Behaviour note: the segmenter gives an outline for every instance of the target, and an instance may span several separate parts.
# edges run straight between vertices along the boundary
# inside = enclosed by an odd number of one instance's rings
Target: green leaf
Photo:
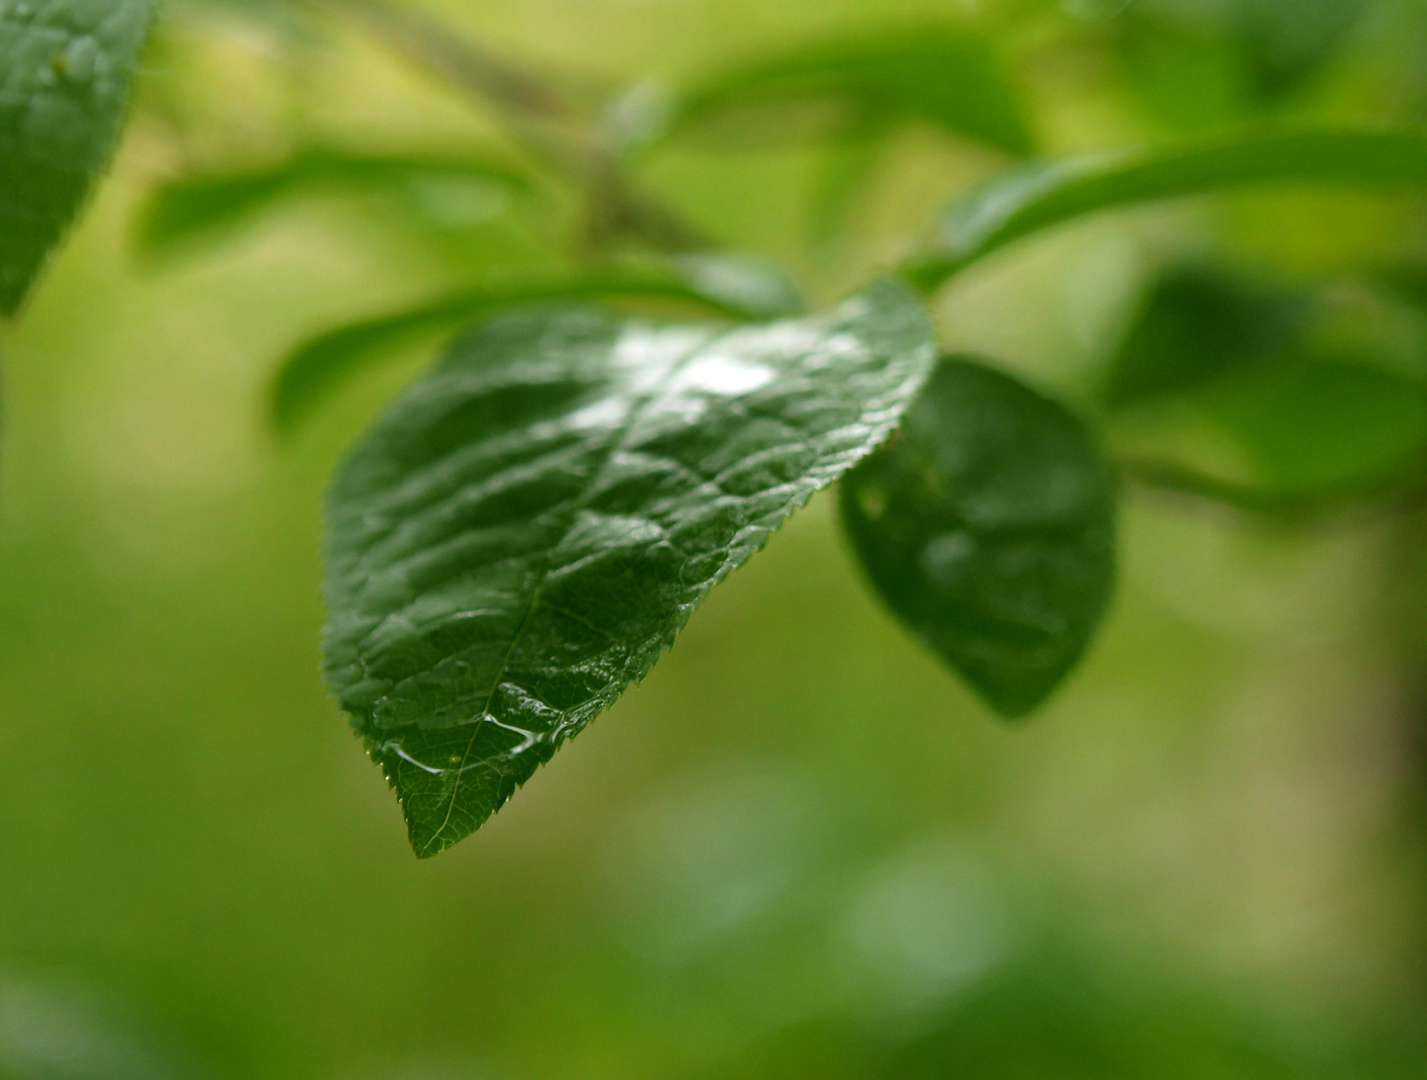
[[[1213,3],[1135,4],[1123,13],[1114,38],[1124,60],[1141,76],[1140,87],[1180,113],[1197,108],[1195,101],[1171,102],[1173,91],[1197,92],[1210,97],[1241,96],[1240,106],[1256,106],[1300,88],[1340,52],[1370,4],[1367,0],[1221,0]],[[1154,77],[1167,81],[1168,85],[1153,86]],[[1183,74],[1200,76],[1187,83]]]
[[[881,596],[917,637],[963,675],[994,709],[1010,718],[1024,715],[1042,703],[1079,659],[1108,606],[1114,586],[1115,484],[1090,432],[1065,409],[1002,374],[960,358],[944,359],[907,415],[902,431],[848,475],[841,486],[843,519],[861,563]]]
[[[1194,396],[1210,418],[1245,448],[1261,480],[1273,491],[1296,493],[1361,489],[1368,492],[1396,484],[1420,482],[1427,443],[1427,387],[1417,380],[1351,358],[1293,358],[1232,374],[1208,386]]]
[[[46,256],[72,220],[97,174],[106,166],[121,122],[132,72],[151,19],[150,0],[29,0],[0,4],[0,313],[11,316],[18,309]]]
[[[322,400],[384,350],[419,333],[455,327],[475,317],[509,307],[545,300],[584,299],[673,301],[734,318],[758,318],[801,312],[802,302],[793,286],[775,270],[752,262],[709,256],[684,256],[666,266],[595,271],[579,276],[466,289],[401,311],[358,321],[324,332],[302,344],[283,362],[274,381],[271,396],[271,420],[280,434],[289,436]]]
[[[481,323],[453,346],[444,364],[412,388],[373,428],[340,472],[329,501],[327,675],[331,687],[399,796],[417,856],[431,856],[477,829],[561,745],[647,672],[712,586],[747,559],[790,514],[885,438],[931,367],[935,348],[925,310],[903,286],[882,281],[828,315],[738,328],[702,323],[660,324],[595,308],[564,305],[529,308]]]
[[[1120,466],[1128,478],[1153,487],[1291,523],[1304,523],[1343,514],[1408,506],[1420,500],[1427,478],[1427,386],[1416,378],[1382,368],[1366,355],[1298,352],[1230,371],[1191,389],[1184,398],[1237,446],[1242,464],[1231,477],[1222,470],[1166,458],[1130,456]]]
[[[825,157],[813,186],[808,225],[808,238],[815,249],[830,249],[845,230],[859,198],[867,188],[880,162],[885,144],[878,129],[871,129],[863,137],[850,139],[826,149]]]
[[[1268,183],[1329,183],[1364,187],[1393,188],[1427,182],[1427,133],[1415,130],[1381,131],[1323,130],[1250,135],[1150,148],[1118,150],[1029,165],[995,177],[955,201],[944,214],[937,238],[925,254],[906,265],[903,276],[924,291],[930,291],[980,258],[1024,236],[1086,214],[1158,199],[1203,193],[1241,185]]]
[[[1126,480],[1159,491],[1204,501],[1289,525],[1311,524],[1331,517],[1380,508],[1405,508],[1420,497],[1422,461],[1411,470],[1357,478],[1347,482],[1320,484],[1305,488],[1284,488],[1228,479],[1183,463],[1167,460],[1129,458],[1118,461],[1120,473]]]
[[[1229,370],[1249,367],[1283,355],[1300,344],[1314,306],[1311,296],[1302,292],[1272,288],[1209,266],[1186,264],[1169,268],[1150,289],[1134,322],[1110,364],[1103,387],[1103,399],[1111,406],[1125,406],[1184,390]]]
[[[664,262],[704,297],[715,300],[731,313],[754,318],[769,319],[805,313],[806,305],[796,285],[776,264],[754,256],[717,251],[706,251],[670,256]]]
[[[529,191],[530,179],[506,165],[467,157],[447,157],[412,155],[363,155],[332,148],[311,147],[277,164],[262,168],[178,179],[157,187],[140,212],[138,238],[143,249],[155,254],[242,224],[287,198],[324,192],[412,191],[433,183],[461,183],[507,193]]]
[[[1229,10],[1235,35],[1245,51],[1258,89],[1266,95],[1276,95],[1292,90],[1324,65],[1341,47],[1369,6],[1369,0],[1293,0],[1292,4],[1278,0],[1235,0]]]
[[[646,140],[713,124],[739,131],[745,137],[770,129],[779,141],[802,134],[822,138],[863,133],[871,124],[916,119],[1018,156],[1029,153],[1032,143],[1017,92],[1008,79],[991,40],[969,28],[932,24],[909,28],[865,27],[804,43],[736,65],[691,86],[666,110],[662,129],[655,118],[644,136]]]
[[[1175,129],[1220,130],[1244,121],[1260,103],[1251,92],[1243,48],[1218,27],[1166,18],[1162,9],[1134,3],[1106,26],[1129,89],[1157,120]]]

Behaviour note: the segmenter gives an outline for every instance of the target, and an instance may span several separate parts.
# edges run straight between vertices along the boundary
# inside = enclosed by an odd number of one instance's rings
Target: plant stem
[[[597,254],[623,236],[634,236],[660,251],[684,252],[717,246],[663,203],[639,189],[601,133],[589,110],[577,107],[549,81],[423,15],[397,8],[384,0],[319,0],[367,25],[390,48],[410,58],[490,108],[512,139],[584,193],[587,206],[583,242]]]

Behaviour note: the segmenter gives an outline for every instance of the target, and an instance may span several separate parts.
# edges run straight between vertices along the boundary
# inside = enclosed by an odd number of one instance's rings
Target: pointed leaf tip
[[[791,513],[884,440],[927,375],[935,355],[931,328],[921,303],[901,285],[883,281],[828,314],[757,325],[655,322],[570,304],[523,309],[480,323],[453,346],[444,364],[419,382],[380,419],[341,470],[328,504],[326,669],[329,684],[402,802],[414,851],[427,858],[473,832],[570,738],[649,671],[711,587],[748,558]]]
[[[17,312],[49,253],[71,223],[97,175],[107,165],[128,98],[131,75],[154,13],[150,0],[110,0],[109,4],[61,0],[51,3],[7,6],[0,14],[0,71],[4,71],[4,92],[0,96],[0,312],[9,317]]]

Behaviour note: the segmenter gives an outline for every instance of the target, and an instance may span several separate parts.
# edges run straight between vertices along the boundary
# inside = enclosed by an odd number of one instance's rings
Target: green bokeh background
[[[475,145],[493,136],[477,111],[351,29],[322,34],[224,9],[174,6],[152,51],[117,167],[4,346],[6,416],[0,515],[0,1078],[228,1077],[432,1080],[756,1077],[1417,1077],[1427,1068],[1424,830],[1418,524],[1409,519],[1291,533],[1175,501],[1131,499],[1123,512],[1123,584],[1110,620],[1083,668],[1040,716],[1014,727],[996,721],[877,607],[847,555],[829,496],[819,498],[710,599],[654,674],[545,768],[476,836],[427,863],[412,858],[396,804],[320,685],[320,500],[329,471],[372,413],[430,354],[418,346],[346,391],[288,446],[262,420],[276,359],[305,333],[427,293],[478,267],[548,260],[534,226],[495,220],[422,231],[360,198],[297,203],[224,246],[152,266],[133,253],[132,216],[147,188],[188,161],[244,160],[318,129],[363,145]],[[1377,122],[1421,115],[1408,32],[1427,25],[1419,3],[1384,3],[1325,70],[1287,95],[1263,99],[1218,37],[1182,50],[1171,33],[1126,49],[1111,31],[1119,4],[682,0],[452,0],[434,10],[515,55],[609,83],[682,72],[855,19],[979,19],[1006,47],[1043,145],[1060,152],[1280,115]],[[990,354],[1044,388],[1080,402],[1135,290],[1161,250],[1223,248],[1256,265],[1322,273],[1423,236],[1418,201],[1318,193],[1264,193],[1089,222],[1012,253],[950,292],[937,310],[948,341]],[[716,234],[783,262],[825,300],[892,255],[943,198],[999,166],[996,157],[925,130],[896,134],[835,251],[805,240],[818,182],[844,152],[671,148],[640,167],[650,183]],[[1228,452],[1207,420],[1175,413],[1120,433],[1143,441],[1170,427],[1210,457]]]

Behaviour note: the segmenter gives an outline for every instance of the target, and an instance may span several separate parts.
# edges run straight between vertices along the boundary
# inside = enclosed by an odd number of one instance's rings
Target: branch
[[[707,249],[717,246],[663,203],[639,189],[600,134],[588,110],[576,106],[548,80],[505,59],[423,15],[395,7],[384,0],[316,0],[343,14],[356,17],[385,44],[491,108],[510,136],[557,173],[584,191],[588,202],[585,240],[597,251],[621,235],[636,235],[658,250],[678,252]],[[581,130],[573,133],[552,131],[551,124],[577,125]]]

